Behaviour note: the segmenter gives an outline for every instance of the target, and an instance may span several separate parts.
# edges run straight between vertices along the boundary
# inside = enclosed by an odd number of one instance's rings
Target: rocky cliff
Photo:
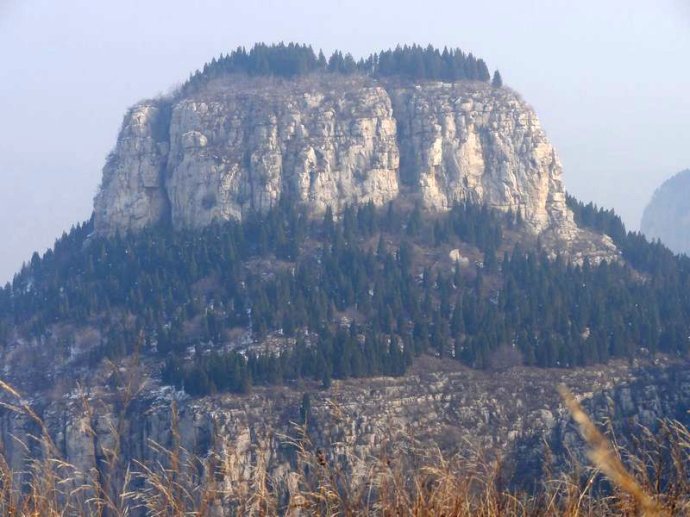
[[[690,375],[687,362],[662,360],[655,365],[634,366],[621,362],[586,369],[552,370],[519,367],[501,371],[484,372],[456,366],[431,358],[423,358],[406,377],[337,381],[328,391],[304,384],[301,388],[257,389],[249,396],[225,395],[193,399],[168,387],[161,388],[141,370],[122,365],[98,385],[77,390],[56,398],[37,398],[32,401],[60,453],[85,474],[102,465],[110,450],[118,450],[123,467],[133,460],[148,462],[166,461],[159,446],[173,448],[176,438],[187,451],[204,458],[214,450],[230,455],[228,481],[249,487],[257,462],[262,461],[276,484],[288,486],[287,474],[294,469],[295,454],[289,443],[299,437],[294,424],[305,418],[313,450],[322,450],[328,461],[354,467],[385,455],[399,459],[414,450],[439,448],[446,454],[474,449],[505,457],[506,476],[518,472],[515,482],[537,482],[543,446],[547,442],[556,453],[568,449],[568,455],[581,449],[583,445],[567,411],[561,405],[555,387],[560,381],[570,386],[597,421],[610,420],[619,440],[639,433],[639,424],[654,429],[660,418],[677,418],[687,426],[690,403]],[[4,408],[0,410],[0,444],[10,466],[21,472],[29,455],[40,456],[40,443],[30,438],[43,432],[31,416]],[[309,393],[309,408],[305,408],[304,393]]]
[[[663,183],[656,191],[644,211],[641,223],[641,231],[650,239],[658,239],[675,252],[690,254],[690,170],[685,170],[677,174]]]
[[[291,80],[230,76],[215,81],[186,96],[143,102],[128,111],[115,148],[105,164],[101,189],[95,200],[95,223],[98,234],[134,230],[170,220],[176,228],[201,227],[213,221],[240,217],[249,210],[265,210],[284,195],[318,213],[330,206],[337,212],[344,204],[371,202],[379,206],[399,197],[409,197],[432,210],[446,210],[454,201],[471,200],[504,210],[520,211],[528,227],[537,234],[549,230],[564,238],[573,238],[577,231],[565,203],[560,164],[533,111],[514,91],[473,82],[456,83],[381,81],[366,77],[319,74]]]
[[[520,211],[531,228],[538,232],[553,227],[565,232],[572,228],[572,218],[566,207],[561,175],[562,169],[554,149],[547,139],[534,112],[513,91],[459,83],[453,84],[437,83],[414,87],[392,89],[391,94],[399,131],[398,138],[401,154],[401,179],[420,194],[426,206],[435,209],[447,209],[456,201],[468,200],[505,210]]]

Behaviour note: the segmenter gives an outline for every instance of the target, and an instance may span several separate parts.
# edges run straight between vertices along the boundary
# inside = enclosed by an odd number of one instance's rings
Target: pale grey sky
[[[243,0],[117,0],[0,0],[0,251],[0,283],[10,278],[35,249],[42,251],[74,223],[88,218],[105,156],[113,146],[125,109],[139,99],[163,93],[216,54],[256,42],[299,41],[329,51],[338,48],[360,56],[404,42],[460,47],[484,58],[491,69],[499,67],[506,82],[521,93],[536,109],[565,166],[565,186],[579,198],[617,209],[629,227],[637,228],[644,204],[661,181],[690,164],[690,0],[426,0],[422,3],[402,0]]]

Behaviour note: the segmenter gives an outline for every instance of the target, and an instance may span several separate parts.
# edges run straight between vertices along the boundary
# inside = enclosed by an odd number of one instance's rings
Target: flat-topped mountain
[[[265,472],[287,504],[300,461],[294,447],[303,431],[312,440],[318,458],[351,473],[383,450],[388,457],[413,461],[417,450],[458,451],[469,443],[505,457],[505,479],[539,481],[541,460],[579,448],[553,387],[563,381],[584,397],[589,410],[609,418],[621,436],[668,417],[687,421],[690,314],[690,260],[627,230],[615,213],[564,195],[561,165],[533,110],[472,54],[414,47],[375,54],[359,62],[336,51],[328,60],[305,46],[259,46],[212,61],[169,97],[141,102],[127,112],[116,146],[106,162],[92,220],[75,227],[42,256],[37,253],[0,292],[0,356],[6,393],[0,396],[0,443],[5,461],[17,472],[46,453],[32,437],[42,435],[56,453],[118,495],[134,465],[167,465],[161,446],[211,460],[224,449],[234,455],[217,479],[255,492],[255,472]]]

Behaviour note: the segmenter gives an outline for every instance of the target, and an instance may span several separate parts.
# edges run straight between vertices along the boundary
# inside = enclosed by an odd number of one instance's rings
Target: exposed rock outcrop
[[[248,210],[265,211],[282,196],[307,204],[315,211],[323,213],[328,205],[337,211],[346,204],[372,202],[381,205],[397,197],[399,156],[396,141],[396,125],[388,96],[382,87],[342,81],[327,88],[314,88],[300,82],[285,87],[222,89],[215,94],[180,100],[173,108],[170,130],[171,147],[167,167],[167,193],[171,203],[173,224],[177,227],[199,227],[218,219],[240,218]]]
[[[177,227],[201,227],[213,221],[241,217],[249,210],[266,210],[282,196],[304,204],[317,214],[330,205],[336,212],[346,204],[372,202],[379,206],[399,196],[409,196],[433,210],[446,210],[456,201],[467,200],[521,213],[528,228],[537,233],[548,232],[570,242],[580,235],[566,206],[560,164],[532,109],[513,91],[472,82],[403,84],[356,76],[346,77],[325,74],[290,80],[230,76],[213,82],[191,96],[142,103],[128,112],[116,147],[105,167],[102,188],[95,201],[95,229],[102,234],[133,230],[167,220]]]
[[[644,211],[641,223],[641,231],[650,239],[658,239],[676,253],[684,253],[690,255],[690,169],[681,172],[664,182],[656,191]]]
[[[222,395],[194,400],[168,388],[153,390],[149,383],[140,396],[123,407],[120,389],[108,392],[95,385],[85,393],[93,410],[86,412],[83,398],[76,393],[52,402],[37,402],[36,406],[61,453],[83,473],[95,467],[107,448],[119,447],[123,460],[164,461],[160,450],[150,444],[172,447],[175,427],[183,448],[202,457],[215,448],[224,447],[233,453],[231,479],[249,481],[258,457],[265,461],[272,478],[279,479],[293,467],[294,455],[286,444],[288,437],[296,438],[294,424],[305,416],[303,394],[309,391],[308,427],[313,446],[322,449],[331,461],[369,460],[383,452],[403,454],[416,444],[431,450],[436,445],[448,454],[471,447],[506,455],[517,464],[521,477],[536,481],[529,469],[540,462],[540,447],[547,439],[555,450],[566,448],[573,452],[583,445],[554,388],[563,381],[582,399],[587,410],[598,420],[610,418],[620,440],[628,433],[638,433],[640,424],[653,428],[660,418],[677,418],[687,425],[690,402],[690,371],[686,362],[635,368],[623,362],[588,369],[554,370],[515,368],[499,372],[482,372],[427,359],[405,377],[342,381],[325,391],[306,386],[301,389],[258,389],[250,396]],[[39,444],[29,436],[41,434],[34,421],[3,408],[0,412],[0,444],[11,466],[21,472],[30,451],[19,443],[25,442],[39,456]],[[177,400],[177,417],[171,412],[173,398]]]
[[[573,231],[573,219],[565,204],[565,195],[561,180],[562,168],[554,149],[548,141],[534,112],[511,90],[480,87],[463,83],[431,83],[422,86],[394,89],[391,93],[399,130],[398,138],[402,155],[401,178],[420,192],[425,205],[433,209],[449,209],[454,202],[467,200],[505,210],[521,211],[528,225],[537,232],[553,227],[562,232]]]
[[[108,157],[103,172],[102,184],[94,203],[98,232],[105,234],[112,234],[118,231],[136,231],[160,222],[165,219],[169,211],[169,204],[164,182],[168,155],[169,107],[161,102],[144,102],[130,109],[125,117],[115,149]]]

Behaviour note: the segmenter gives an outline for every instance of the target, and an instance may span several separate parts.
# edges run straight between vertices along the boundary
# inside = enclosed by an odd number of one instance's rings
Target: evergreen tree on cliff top
[[[316,54],[311,46],[291,43],[287,45],[283,43],[268,45],[259,42],[248,51],[244,47],[240,47],[228,54],[213,59],[202,67],[201,71],[196,71],[182,88],[183,93],[202,85],[210,80],[231,74],[246,74],[252,76],[270,76],[290,78],[323,71],[348,75],[358,73],[375,77],[399,77],[418,80],[425,79],[451,82],[465,80],[489,82],[491,78],[487,65],[483,60],[459,49],[445,49],[441,51],[431,46],[423,47],[418,45],[406,46],[398,46],[394,49],[371,54],[368,58],[356,61],[351,54],[335,50],[327,60],[322,51]]]

